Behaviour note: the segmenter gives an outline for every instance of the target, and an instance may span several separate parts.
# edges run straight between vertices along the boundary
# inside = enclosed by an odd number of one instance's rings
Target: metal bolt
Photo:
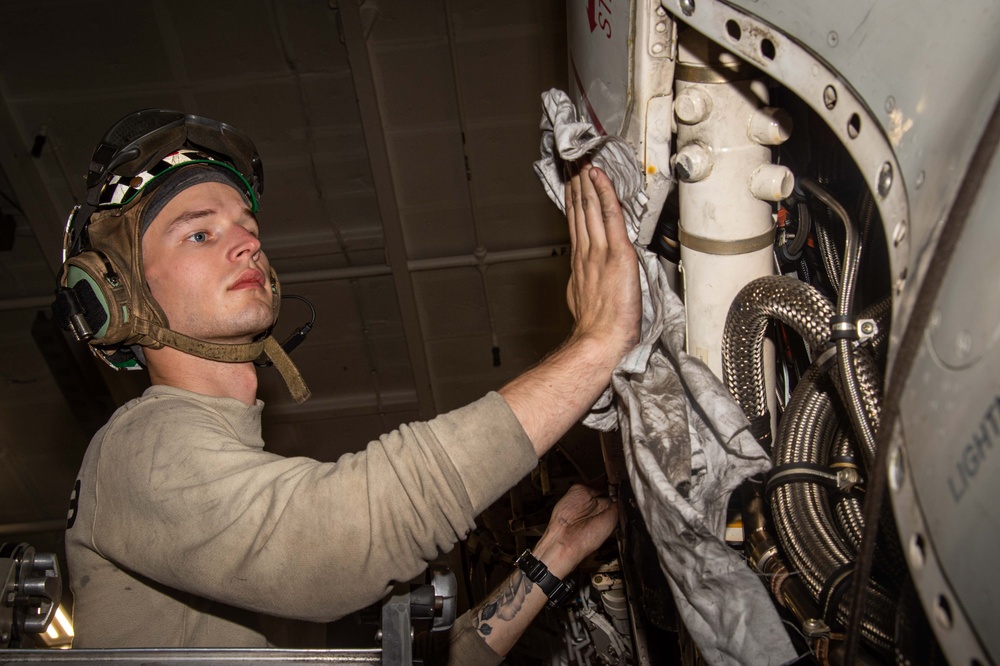
[[[887,98],[885,102],[885,109],[887,113],[891,113],[895,108],[895,101],[894,97],[890,95]]]
[[[839,42],[839,37],[836,31],[830,31],[827,38],[828,45],[831,47],[836,47]]]
[[[836,472],[838,489],[844,491],[849,490],[861,482],[861,475],[853,468],[844,468],[839,470]]]
[[[823,100],[824,104],[828,110],[832,110],[836,106],[837,100],[837,94],[836,90],[832,85],[828,85],[824,90],[823,95]]]
[[[883,164],[878,177],[878,193],[884,198],[889,192],[893,182],[893,172],[892,165],[887,162]]]
[[[673,158],[676,173],[679,179],[685,182],[697,182],[706,178],[712,171],[713,162],[711,154],[706,147],[698,143],[691,143],[679,149]]]
[[[813,618],[808,618],[803,623],[803,632],[810,637],[815,637],[827,635],[830,630],[826,623],[819,619]]]
[[[686,16],[690,16],[694,13],[695,9],[695,4],[694,0],[679,0],[679,5],[682,11]]]
[[[874,319],[862,319],[858,321],[857,331],[859,339],[862,341],[867,341],[876,335],[879,331],[878,326]]]
[[[895,227],[893,234],[893,243],[897,248],[902,243],[906,236],[907,228],[905,221],[901,220]]]
[[[662,43],[654,43],[651,48],[653,53],[657,54],[661,53],[664,49],[664,47]]]
[[[712,111],[713,101],[710,95],[700,88],[689,87],[684,89],[675,97],[674,110],[678,120],[685,124],[696,124],[706,119]]]
[[[654,28],[656,32],[661,33],[665,32],[667,28],[667,26],[665,22],[659,22],[657,23],[656,23]]]
[[[764,107],[755,111],[751,116],[748,131],[751,140],[760,145],[778,145],[788,140],[791,134],[793,122],[789,113],[783,109],[771,107]]]

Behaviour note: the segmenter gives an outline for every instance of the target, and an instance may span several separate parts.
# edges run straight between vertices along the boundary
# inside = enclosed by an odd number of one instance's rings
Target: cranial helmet
[[[142,258],[142,234],[156,213],[180,187],[203,181],[225,182],[242,192],[252,212],[257,212],[263,188],[263,164],[250,138],[229,124],[171,110],[147,109],[128,115],[113,126],[97,146],[88,169],[86,200],[71,211],[65,231],[63,259],[53,309],[57,322],[87,344],[95,355],[116,369],[141,368],[142,347],[157,349],[167,346],[207,359],[225,362],[245,362],[266,358],[276,366],[298,403],[310,395],[298,371],[268,329],[249,344],[221,344],[194,339],[171,330],[165,313],[150,293],[144,277]],[[276,321],[281,300],[280,285],[273,267],[270,273],[274,317]]]

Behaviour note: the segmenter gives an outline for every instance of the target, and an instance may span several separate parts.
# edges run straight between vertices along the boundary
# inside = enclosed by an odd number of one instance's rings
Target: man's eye
[[[208,238],[206,232],[200,231],[192,234],[187,238],[197,243],[202,243],[206,242]]]

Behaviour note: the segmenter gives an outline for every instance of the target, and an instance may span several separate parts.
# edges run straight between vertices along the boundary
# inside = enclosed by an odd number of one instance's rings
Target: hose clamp
[[[854,340],[858,339],[858,327],[853,318],[849,315],[836,315],[830,318],[830,341],[836,341],[845,339],[850,340]]]
[[[727,256],[747,254],[767,248],[772,248],[776,227],[775,224],[765,232],[750,238],[730,240],[713,239],[704,237],[688,232],[683,226],[679,224],[678,235],[678,240],[683,247],[705,254]]]
[[[764,491],[764,497],[769,503],[773,494],[778,487],[791,483],[815,483],[836,490],[845,495],[863,492],[863,478],[856,468],[842,467],[831,468],[820,464],[804,462],[792,462],[776,466],[771,471],[768,476]]]

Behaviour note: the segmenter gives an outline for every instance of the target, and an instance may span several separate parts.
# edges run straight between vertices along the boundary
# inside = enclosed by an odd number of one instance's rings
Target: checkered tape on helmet
[[[145,171],[133,176],[122,176],[115,174],[109,177],[100,194],[98,208],[103,209],[123,206],[129,204],[155,179],[186,164],[205,163],[227,169],[237,176],[244,185],[245,193],[252,203],[252,209],[256,211],[258,204],[255,192],[242,174],[226,161],[217,159],[207,153],[190,149],[181,149],[166,156]]]

